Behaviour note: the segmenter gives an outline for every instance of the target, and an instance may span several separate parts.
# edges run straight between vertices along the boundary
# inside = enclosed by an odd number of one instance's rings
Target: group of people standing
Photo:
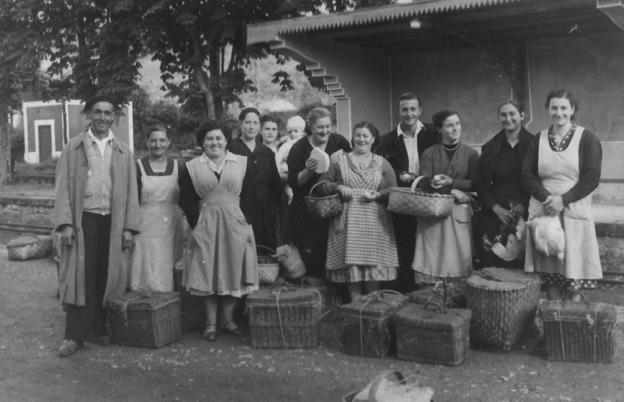
[[[146,142],[149,155],[135,162],[128,148],[115,138],[110,129],[114,114],[114,103],[104,96],[87,101],[84,110],[91,123],[86,132],[69,140],[57,167],[57,228],[61,244],[61,298],[67,312],[65,339],[58,352],[62,357],[71,355],[86,341],[108,342],[104,325],[106,301],[130,288],[138,290],[173,291],[173,265],[184,255],[183,288],[206,301],[206,327],[202,338],[214,342],[220,331],[242,334],[232,316],[238,299],[258,288],[257,245],[272,249],[285,242],[296,246],[310,275],[326,278],[331,283],[344,284],[350,300],[375,290],[384,282],[404,293],[441,279],[462,278],[481,266],[513,267],[538,272],[547,284],[549,297],[578,297],[578,291],[602,276],[589,198],[599,181],[602,154],[599,140],[590,131],[574,123],[577,101],[570,92],[561,90],[550,92],[545,103],[553,125],[534,136],[523,127],[524,107],[511,100],[497,108],[502,130],[483,146],[481,154],[462,142],[461,115],[447,109],[434,113],[432,126],[421,122],[422,102],[413,92],[401,95],[398,100],[400,123],[382,136],[371,122],[355,123],[350,142],[335,132],[331,111],[321,107],[313,108],[304,119],[296,115],[287,121],[287,134],[280,142],[279,121],[252,108],[242,109],[239,126],[208,121],[199,128],[196,138],[204,153],[181,166],[166,155],[170,140],[164,126],[150,127]],[[445,218],[421,218],[389,212],[386,206],[391,188],[399,186],[430,193],[451,194],[455,201],[451,215]],[[536,253],[530,229],[520,234],[521,222],[543,215],[559,216],[565,234],[566,246],[564,258]],[[305,197],[311,194],[324,196],[338,193],[343,203],[343,212],[330,219],[319,219],[306,210]],[[182,239],[180,205],[191,230],[185,243]],[[472,219],[476,193],[482,206],[478,220]],[[517,235],[527,247],[518,248],[518,238],[509,235]],[[132,253],[132,259],[123,258],[124,253]]]

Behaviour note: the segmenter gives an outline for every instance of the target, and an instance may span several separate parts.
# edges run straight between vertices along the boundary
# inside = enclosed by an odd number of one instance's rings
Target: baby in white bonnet
[[[288,167],[287,160],[290,150],[295,143],[305,135],[305,121],[300,115],[296,115],[289,118],[286,125],[287,139],[285,143],[281,145],[276,154],[276,163],[282,182],[287,183]],[[288,196],[288,205],[291,202],[293,193],[291,188],[287,185],[285,187],[285,191]]]

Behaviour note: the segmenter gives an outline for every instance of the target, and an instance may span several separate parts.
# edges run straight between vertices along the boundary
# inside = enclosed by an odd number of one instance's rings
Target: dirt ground
[[[422,384],[433,388],[435,402],[452,401],[624,401],[624,359],[620,358],[614,364],[589,364],[550,362],[544,359],[541,351],[528,348],[506,354],[472,351],[467,361],[459,367],[425,365],[388,358],[379,359],[348,356],[340,351],[334,323],[323,324],[322,345],[314,349],[300,350],[259,350],[250,348],[248,340],[222,337],[215,344],[202,341],[197,332],[185,334],[181,342],[158,349],[88,345],[84,349],[68,359],[56,358],[56,349],[62,339],[63,327],[63,313],[56,297],[56,273],[52,261],[47,259],[25,262],[9,262],[3,250],[0,260],[0,401],[341,401],[344,395],[365,385],[378,373],[387,369],[398,370],[405,375],[416,376]],[[589,297],[624,304],[623,288],[594,291]]]

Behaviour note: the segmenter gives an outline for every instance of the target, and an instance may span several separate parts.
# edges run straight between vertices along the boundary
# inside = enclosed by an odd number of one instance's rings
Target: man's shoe
[[[81,348],[81,345],[77,342],[73,340],[67,340],[67,339],[63,341],[58,350],[58,356],[61,357],[68,357],[74,354],[77,350]]]

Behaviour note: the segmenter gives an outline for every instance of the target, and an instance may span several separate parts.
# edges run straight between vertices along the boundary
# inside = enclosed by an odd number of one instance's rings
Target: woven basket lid
[[[525,288],[530,285],[539,284],[540,280],[537,276],[524,273],[523,271],[503,268],[486,268],[475,272],[468,278],[466,282],[469,287],[473,287],[484,288],[494,290],[520,290]]]
[[[111,302],[118,305],[122,305],[127,303],[127,308],[131,310],[153,310],[166,305],[172,302],[179,300],[179,292],[155,292],[150,294],[134,291],[132,291],[125,294],[124,296],[115,298]]]
[[[586,322],[592,326],[595,321],[600,322],[615,323],[617,314],[614,306],[606,303],[593,303],[577,302],[556,300],[547,301],[540,305],[539,309],[541,317],[545,321],[580,322]]]
[[[381,318],[387,316],[392,312],[403,306],[407,302],[407,297],[399,294],[384,293],[365,296],[341,307],[340,312],[345,315],[357,317],[361,316],[367,318]]]
[[[411,325],[416,324],[420,327],[435,329],[441,329],[451,327],[459,327],[469,323],[472,315],[471,310],[450,308],[443,311],[420,304],[409,303],[394,313],[392,317],[393,322],[400,324],[406,324]]]
[[[246,302],[248,307],[273,306],[277,303],[281,306],[320,303],[322,295],[317,291],[313,289],[309,289],[286,287],[279,287],[277,288],[257,290],[249,294]]]

